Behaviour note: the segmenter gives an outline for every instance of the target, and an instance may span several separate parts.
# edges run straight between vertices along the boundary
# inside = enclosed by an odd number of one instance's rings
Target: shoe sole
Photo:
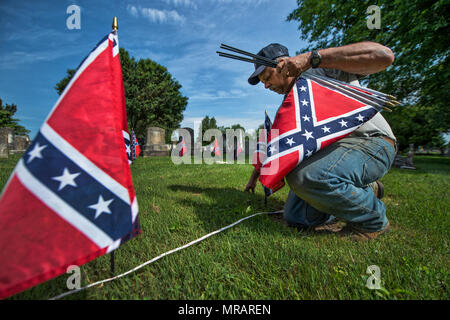
[[[376,181],[376,183],[378,187],[377,197],[378,199],[382,199],[384,196],[384,187],[383,183],[382,183],[378,181]]]

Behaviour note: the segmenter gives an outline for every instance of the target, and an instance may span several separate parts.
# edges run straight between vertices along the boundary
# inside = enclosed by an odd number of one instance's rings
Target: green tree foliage
[[[120,47],[120,55],[125,91],[127,110],[127,117],[129,128],[134,130],[139,140],[145,139],[145,129],[150,126],[160,127],[166,129],[166,133],[170,135],[174,128],[178,128],[183,118],[182,114],[187,105],[188,98],[183,96],[180,91],[181,86],[171,75],[166,68],[149,59],[141,59],[137,61],[124,49]],[[67,76],[58,83],[55,88],[60,95],[76,71],[70,68],[67,72]]]
[[[211,141],[203,141],[203,139],[205,132],[209,129],[218,129],[217,122],[215,118],[213,117],[209,118],[209,116],[207,115],[202,119],[201,128],[201,136],[199,136],[197,137],[197,141],[202,142],[202,145],[207,145],[211,143]]]
[[[17,110],[17,105],[13,104],[5,104],[5,106],[3,106],[3,102],[0,98],[0,127],[10,127],[14,129],[14,134],[19,135],[27,135],[30,131],[24,127],[18,124],[19,120],[14,118],[13,117]]]
[[[430,137],[428,131],[433,131],[431,138],[450,128],[450,113],[447,106],[450,89],[448,80],[450,76],[448,36],[450,32],[447,16],[450,9],[450,2],[445,0],[417,0],[405,1],[401,0],[357,1],[348,1],[330,0],[326,1],[306,0],[297,0],[298,8],[288,15],[287,20],[299,22],[300,39],[309,41],[310,45],[299,51],[304,52],[316,49],[339,46],[362,41],[373,41],[388,46],[395,53],[395,63],[385,71],[371,75],[363,82],[370,87],[394,95],[406,105],[417,105],[427,120],[427,127],[420,126],[415,134],[418,137],[423,129],[423,135]],[[416,114],[403,111],[401,107],[397,107],[392,114],[386,116],[397,136],[404,126],[403,121],[410,122],[407,118]],[[367,28],[367,7],[375,4],[380,7],[381,29],[371,29]]]
[[[421,107],[413,105],[406,108],[400,108],[391,114],[389,114],[389,120],[393,125],[399,146],[401,151],[407,149],[412,142],[416,146],[422,145],[423,146],[441,148],[444,142],[441,135],[437,134],[433,124],[434,122],[433,115],[437,112],[436,107]]]
[[[201,134],[202,140],[206,131],[209,129],[216,129],[220,130],[224,137],[226,134],[226,130],[229,129],[237,130],[238,129],[242,129],[245,133],[245,129],[242,125],[238,124],[235,124],[230,127],[221,126],[217,126],[217,122],[215,118],[213,117],[210,118],[207,114],[202,120],[201,129]],[[210,141],[202,141],[202,146],[203,145],[208,145],[214,141],[212,140]],[[200,135],[198,138],[197,136],[197,141],[199,141]]]
[[[61,95],[65,88],[68,84],[72,78],[75,74],[76,70],[74,69],[69,69],[65,72],[67,72],[67,76],[61,80],[61,81],[56,84],[55,88],[59,96],[60,95]]]
[[[238,124],[235,124],[230,127],[220,126],[217,128],[224,134],[226,134],[226,130],[229,129],[236,130],[241,129],[245,134],[245,129],[242,125]]]

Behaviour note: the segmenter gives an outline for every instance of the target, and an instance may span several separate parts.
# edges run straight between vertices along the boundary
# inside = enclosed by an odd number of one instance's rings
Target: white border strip
[[[317,150],[315,151],[319,151],[321,148],[323,140],[324,141],[338,137],[345,135],[352,132],[356,130],[355,127],[351,127],[351,128],[328,135],[321,138],[316,139],[317,146]]]
[[[296,82],[293,88],[294,100],[295,114],[296,120],[295,118],[297,129],[299,129],[301,132],[302,127],[301,129],[300,109],[300,106],[298,98],[298,91],[297,84]]]
[[[303,144],[299,144],[299,145],[293,148],[290,148],[282,152],[268,158],[263,162],[262,166],[264,166],[269,162],[279,158],[283,156],[294,152],[297,151],[299,152],[299,159],[301,159],[300,155],[301,156],[304,152],[303,151]]]
[[[130,206],[130,199],[128,189],[115,180],[93,163],[64,139],[45,122],[40,129],[41,134],[70,159],[83,169],[87,173],[106,187],[118,197]]]
[[[243,218],[227,226],[215,231],[175,249],[166,252],[126,272],[116,276],[90,284],[84,287],[70,291],[64,293],[49,299],[50,300],[56,300],[62,298],[66,296],[86,289],[100,284],[112,281],[125,276],[136,271],[141,268],[162,258],[168,255],[186,248],[206,239],[212,236],[236,225],[247,219],[260,215],[267,214],[276,214],[284,212],[282,210],[274,212],[262,212],[251,215]]]
[[[137,197],[134,197],[133,201],[132,202],[131,209],[132,219],[132,223],[134,223],[138,214],[138,206]]]
[[[272,139],[268,144],[268,146],[270,146],[287,137],[294,134],[301,132],[301,129],[296,128],[286,132],[281,135],[278,136]]]
[[[104,248],[110,245],[114,240],[111,238],[98,227],[69,205],[49,189],[30,173],[23,163],[22,158],[18,164],[15,171],[20,182],[41,201],[50,208],[57,214],[76,228],[85,235],[99,247]]]

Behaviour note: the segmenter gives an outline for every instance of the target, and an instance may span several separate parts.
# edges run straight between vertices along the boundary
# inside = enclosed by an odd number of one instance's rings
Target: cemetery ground
[[[388,217],[391,223],[391,231],[370,242],[354,242],[349,238],[338,237],[334,234],[301,232],[287,226],[275,217],[266,215],[256,216],[190,247],[165,257],[125,277],[71,295],[63,299],[216,299],[427,299],[450,299],[449,279],[450,181],[450,158],[435,156],[416,156],[414,160],[417,170],[392,169],[383,179]],[[115,275],[123,273],[165,252],[178,247],[254,213],[281,210],[289,188],[285,187],[270,197],[265,208],[262,188],[259,183],[255,194],[242,192],[252,171],[252,166],[219,164],[209,165],[174,165],[169,157],[137,158],[132,165],[133,180],[138,200],[142,234],[121,246],[115,253]],[[68,291],[66,284],[69,274],[63,275],[12,297],[11,299],[47,299]],[[81,267],[82,286],[110,277],[110,255],[105,255]],[[4,186],[20,155],[14,155],[7,159],[0,159],[0,186]],[[366,285],[369,274],[365,272],[370,265],[377,265],[381,273],[381,289],[369,289]]]

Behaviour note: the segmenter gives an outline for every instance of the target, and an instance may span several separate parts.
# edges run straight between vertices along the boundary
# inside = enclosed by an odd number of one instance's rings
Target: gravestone
[[[12,150],[10,150],[10,153],[21,153],[26,151],[30,143],[30,140],[28,136],[23,136],[15,135],[14,137],[14,141]]]
[[[13,148],[14,150],[14,139],[15,135],[14,134],[14,129],[12,128],[8,128],[7,126],[8,132],[8,148],[10,152]]]
[[[393,166],[395,167],[403,169],[410,169],[414,170],[416,169],[413,162],[414,150],[414,145],[410,143],[410,148],[408,154],[407,152],[407,157],[403,157],[397,154],[395,157]]]
[[[13,128],[6,127],[2,127],[1,129],[0,127],[0,158],[8,158],[9,152],[10,147],[9,146],[13,141],[13,132],[14,134]]]
[[[157,127],[150,127],[146,129],[146,143],[143,147],[143,157],[160,156],[169,156],[169,149],[165,143],[165,130],[161,128]]]

